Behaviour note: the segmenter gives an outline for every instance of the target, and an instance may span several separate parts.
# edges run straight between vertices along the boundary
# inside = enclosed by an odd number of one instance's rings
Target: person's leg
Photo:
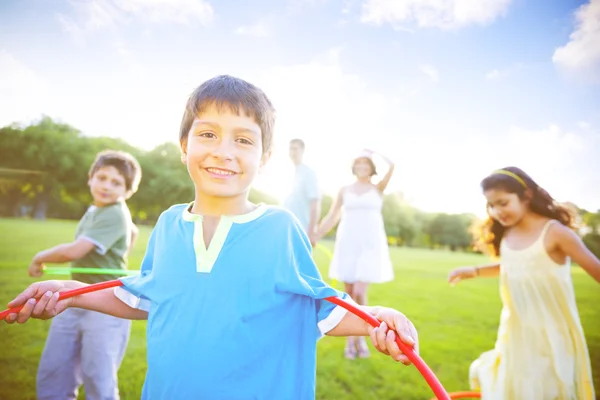
[[[77,398],[78,389],[82,382],[81,369],[81,336],[79,328],[80,324],[81,310],[68,309],[52,319],[45,346],[41,356],[36,377],[36,391],[38,400],[73,400]]]
[[[346,346],[344,350],[344,354],[345,358],[350,359],[355,359],[357,354],[356,337],[348,336]],[[354,289],[354,283],[344,283],[345,291],[355,302]]]
[[[354,289],[355,301],[360,305],[367,305],[367,295],[368,283],[364,282],[358,282],[354,285]],[[357,345],[358,357],[362,358],[366,358],[370,356],[370,353],[365,337],[359,337],[357,341]]]
[[[130,333],[131,321],[91,311],[86,311],[85,324],[82,340],[82,366],[83,380],[87,400],[116,400],[120,399],[118,385],[118,371],[126,350]]]
[[[367,305],[367,291],[369,283],[363,282],[358,282],[354,284],[354,300],[360,305]]]

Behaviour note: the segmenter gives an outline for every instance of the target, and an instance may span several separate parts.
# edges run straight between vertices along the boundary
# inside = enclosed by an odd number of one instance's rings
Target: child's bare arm
[[[114,289],[107,289],[67,299],[58,300],[59,292],[75,289],[88,285],[77,281],[50,281],[35,282],[8,304],[9,308],[24,306],[18,314],[9,314],[4,321],[8,323],[25,323],[29,318],[44,319],[51,319],[69,307],[81,308],[99,312],[125,319],[146,319],[148,315],[146,311],[133,308],[129,306],[115,296]]]
[[[326,235],[338,222],[340,218],[343,201],[343,187],[339,192],[336,198],[330,208],[328,213],[320,223],[316,234],[317,238],[320,238]]]
[[[497,263],[487,265],[471,267],[463,267],[457,268],[451,271],[448,276],[448,282],[454,285],[459,282],[466,279],[470,279],[478,277],[497,277],[500,272],[500,265],[501,264]]]
[[[95,248],[95,244],[90,241],[83,238],[79,238],[73,242],[61,244],[50,248],[40,252],[35,255],[28,269],[29,275],[36,277],[41,276],[43,269],[43,265],[46,263],[64,263],[79,259],[91,251]]]
[[[555,224],[556,228],[551,231],[556,235],[556,243],[560,250],[574,262],[581,266],[593,279],[600,283],[600,262],[586,246],[578,235],[570,229],[562,225]]]
[[[378,190],[382,193],[385,191],[390,181],[395,169],[395,164],[391,159],[380,153],[376,153],[387,162],[389,166],[388,170],[384,176],[381,181],[376,184]]]
[[[372,328],[369,324],[351,312],[347,312],[339,324],[326,334],[329,336],[365,336],[370,335],[373,344],[378,351],[391,356],[395,360],[407,365],[411,363],[405,355],[404,355],[395,342],[396,333],[403,342],[414,348],[418,353],[418,335],[414,326],[405,315],[393,309],[384,307],[377,307],[359,306],[360,309],[373,316],[382,322],[379,328]]]
[[[33,261],[39,263],[61,263],[68,262],[82,258],[84,256],[95,248],[95,244],[84,238],[80,238],[72,242],[58,245],[38,253],[34,256]]]

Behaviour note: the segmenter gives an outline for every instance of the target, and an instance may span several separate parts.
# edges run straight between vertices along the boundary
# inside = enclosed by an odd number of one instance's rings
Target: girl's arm
[[[334,226],[338,223],[341,215],[341,209],[343,202],[343,194],[344,188],[341,188],[336,198],[330,208],[329,212],[321,222],[317,228],[316,237],[321,238],[325,236],[328,232],[332,230]]]
[[[494,263],[486,265],[480,266],[473,267],[475,268],[475,275],[478,277],[495,277],[499,276],[500,270],[500,264],[498,263]]]
[[[500,263],[490,264],[481,266],[456,268],[449,273],[448,280],[449,284],[455,284],[461,281],[466,279],[470,279],[478,277],[497,277],[500,272]]]
[[[572,230],[561,224],[554,224],[556,228],[552,230],[556,237],[556,244],[559,249],[574,262],[581,266],[593,279],[600,283],[600,262],[586,246],[578,235]]]

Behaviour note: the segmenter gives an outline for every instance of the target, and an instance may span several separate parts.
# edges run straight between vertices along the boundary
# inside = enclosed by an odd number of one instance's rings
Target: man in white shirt
[[[310,239],[312,246],[316,244],[315,237],[315,233],[320,215],[320,211],[321,195],[316,174],[310,167],[303,163],[303,157],[305,149],[305,143],[300,139],[292,139],[289,145],[289,156],[295,166],[295,173],[291,191],[284,202],[284,206],[296,216],[305,230]]]

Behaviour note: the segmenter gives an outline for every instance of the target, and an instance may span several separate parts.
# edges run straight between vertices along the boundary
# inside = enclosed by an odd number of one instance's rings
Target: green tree
[[[430,234],[432,245],[447,247],[454,251],[458,248],[467,249],[472,243],[472,236],[470,229],[474,216],[467,214],[447,214],[443,213],[435,216],[428,228],[428,233]]]

